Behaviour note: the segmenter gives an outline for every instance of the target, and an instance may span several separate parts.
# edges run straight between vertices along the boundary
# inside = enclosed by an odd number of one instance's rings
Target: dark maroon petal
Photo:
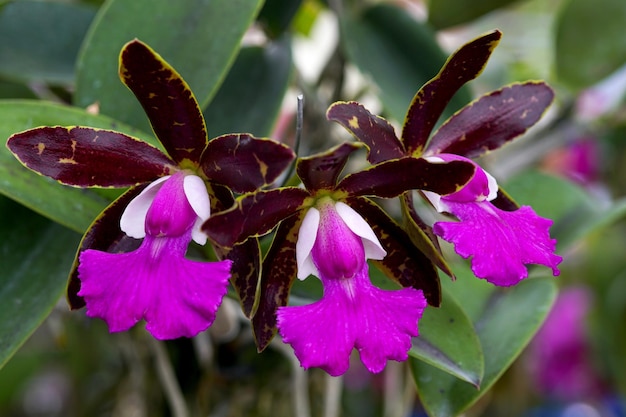
[[[214,252],[220,260],[229,259],[233,261],[231,269],[231,282],[239,297],[242,310],[247,318],[251,317],[254,312],[259,275],[261,268],[261,255],[258,239],[248,239],[243,243],[236,245],[231,249],[222,247],[217,245],[213,245]],[[208,188],[211,204],[211,211],[214,215],[233,206],[234,202],[234,198],[231,191],[227,187],[214,183],[209,183]]]
[[[259,282],[259,276],[261,269],[261,253],[258,239],[250,239],[233,247],[227,254],[226,258],[232,260],[233,264],[231,270],[231,282],[239,297],[242,310],[246,317],[250,318],[254,313],[257,294],[257,289]]]
[[[254,191],[258,188],[272,183],[284,170],[296,156],[289,147],[270,139],[260,139],[248,134],[227,134],[211,140],[201,160],[201,167],[204,173],[210,181],[228,186],[235,192],[241,193]]]
[[[418,247],[420,251],[426,255],[435,265],[450,277],[455,278],[453,273],[443,256],[438,240],[431,227],[424,222],[419,216],[416,211],[413,203],[412,194],[406,193],[401,196],[402,213],[404,220],[405,230],[411,239],[414,245]]]
[[[293,187],[262,191],[244,195],[237,199],[236,205],[226,211],[214,214],[203,224],[202,229],[214,243],[227,248],[244,241],[250,237],[263,235],[269,232],[281,221],[294,214],[303,207],[306,199],[311,197],[307,191]]]
[[[407,151],[412,155],[420,156],[431,132],[448,103],[457,91],[466,83],[475,78],[481,73],[494,49],[499,42],[502,35],[500,31],[494,30],[466,44],[457,50],[448,60],[437,76],[432,79],[420,89],[413,99],[407,113],[402,133],[402,140]]]
[[[441,292],[439,279],[435,266],[413,243],[405,231],[376,204],[365,198],[359,197],[345,201],[353,208],[360,213],[372,228],[387,254],[382,260],[376,260],[372,262],[390,278],[403,287],[411,287],[422,290],[429,304],[435,306],[439,306],[441,301]]]
[[[148,46],[137,39],[126,44],[121,51],[119,72],[121,80],[134,94],[144,109],[150,121],[156,135],[172,158],[179,164],[186,160],[198,165],[202,153],[206,147],[208,140],[207,132],[204,119],[197,101],[189,87],[179,74],[159,55]]]
[[[143,189],[147,185],[142,185],[130,189],[109,205],[94,221],[88,229],[82,239],[76,254],[73,266],[69,276],[67,291],[67,297],[69,305],[71,309],[78,309],[86,306],[83,297],[77,295],[80,290],[81,282],[78,277],[78,258],[79,254],[88,249],[93,249],[112,253],[129,252],[139,247],[141,240],[131,238],[121,231],[119,223],[122,214],[131,200],[137,196]]]
[[[12,135],[6,145],[26,167],[65,184],[82,187],[125,187],[154,180],[159,177],[170,174],[177,169],[172,161],[158,149],[144,142],[121,133],[105,130],[83,127],[40,127]]]
[[[276,313],[278,308],[287,305],[290,289],[297,274],[296,253],[296,245],[299,229],[305,212],[304,210],[286,219],[280,224],[274,237],[272,245],[263,261],[258,308],[252,319],[253,331],[258,351],[264,350],[270,342],[276,333]]]
[[[528,82],[521,84],[514,84],[484,95],[469,105],[463,108],[444,123],[433,136],[426,149],[425,154],[451,153],[471,158],[477,157],[489,151],[500,147],[509,141],[522,134],[539,120],[552,101],[554,96],[553,90],[543,82]]]
[[[344,167],[349,157],[353,152],[362,146],[357,143],[351,142],[339,145],[325,152],[299,159],[297,163],[297,174],[302,181],[306,189],[312,192],[322,189],[333,189],[337,183],[337,179]]]
[[[498,190],[498,193],[496,199],[492,200],[491,203],[501,210],[508,211],[515,211],[520,207],[507,192],[500,187]]]
[[[356,102],[336,102],[329,107],[326,115],[328,120],[336,121],[349,131],[358,140],[364,143],[369,148],[368,161],[373,164],[376,164],[391,159],[398,159],[405,155],[404,147],[396,135],[393,127],[384,119],[378,116],[372,114],[363,106]]]
[[[461,161],[455,161],[448,163],[433,163],[421,158],[406,157],[381,163],[370,168],[347,176],[338,184],[337,189],[343,191],[352,196],[374,196],[386,198],[390,198],[398,196],[406,191],[416,189],[431,191],[441,195],[445,195],[458,191],[474,175],[474,168],[472,164]]]

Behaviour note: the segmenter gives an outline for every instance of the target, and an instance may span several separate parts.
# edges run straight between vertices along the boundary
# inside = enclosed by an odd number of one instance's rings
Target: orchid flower
[[[425,159],[405,158],[385,162],[369,169],[338,178],[349,156],[362,146],[355,143],[345,143],[327,152],[298,160],[297,171],[304,188],[288,187],[242,195],[232,209],[217,214],[206,221],[202,229],[219,245],[230,246],[269,232],[278,224],[274,239],[263,264],[258,309],[252,320],[258,347],[264,349],[278,330],[284,342],[291,344],[303,368],[320,367],[335,376],[347,372],[351,350],[357,349],[365,366],[372,372],[380,372],[388,360],[406,361],[412,338],[418,334],[417,324],[427,303],[439,305],[440,291],[437,273],[433,265],[412,242],[399,225],[366,196],[392,198],[411,188],[426,188],[443,195],[455,192],[473,175],[473,165],[460,161],[447,164],[431,163]],[[323,299],[308,305],[288,306],[288,293],[295,278],[304,279],[311,275],[319,277],[324,287]],[[403,289],[383,290],[376,287],[369,281],[368,258]]]
[[[463,190],[447,196],[424,193],[436,209],[456,216],[459,222],[436,222],[431,229],[418,215],[413,204],[412,194],[406,192],[402,197],[403,209],[410,235],[429,258],[446,273],[452,276],[452,272],[442,256],[436,236],[453,243],[458,254],[465,258],[471,257],[472,270],[477,277],[486,279],[497,285],[510,286],[529,276],[525,264],[541,264],[551,268],[555,276],[559,274],[558,265],[563,259],[554,253],[556,241],[550,238],[549,228],[553,221],[539,217],[530,207],[520,207],[499,188],[494,178],[476,164],[469,160],[501,146],[523,133],[537,122],[553,99],[553,91],[544,82],[529,82],[510,85],[485,95],[464,107],[452,116],[430,137],[431,132],[453,95],[466,83],[479,75],[501,36],[500,31],[492,31],[463,46],[450,57],[437,76],[424,85],[416,94],[408,110],[400,138],[386,120],[372,114],[357,102],[336,102],[328,109],[327,117],[343,126],[369,149],[368,160],[373,164],[405,156],[427,159],[432,162],[448,163],[454,160],[470,161],[475,167],[474,178],[466,184]]]
[[[104,210],[84,234],[68,284],[68,299],[71,309],[87,306],[87,316],[104,319],[111,332],[127,330],[144,318],[148,332],[160,340],[193,336],[211,325],[231,279],[240,296],[245,313],[250,315],[254,297],[247,296],[251,288],[255,289],[258,279],[259,250],[257,241],[251,240],[229,251],[216,247],[216,252],[225,259],[217,262],[202,262],[186,259],[185,255],[191,240],[203,246],[208,239],[200,227],[212,212],[232,205],[232,191],[249,192],[273,181],[294,157],[293,152],[285,146],[271,140],[255,138],[247,134],[228,134],[209,140],[200,107],[188,86],[176,71],[155,52],[142,42],[136,40],[124,45],[120,55],[120,78],[142,104],[156,135],[167,154],[149,144],[122,133],[86,127],[40,127],[13,135],[6,145],[26,167],[68,185],[78,187],[131,187]],[[246,262],[236,262],[245,256]]]

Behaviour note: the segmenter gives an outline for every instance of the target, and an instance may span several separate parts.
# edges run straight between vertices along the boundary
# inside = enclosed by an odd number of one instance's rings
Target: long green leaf
[[[11,2],[0,10],[0,74],[12,79],[45,81],[56,84],[68,84],[74,81],[74,67],[79,48],[87,30],[96,13],[96,8],[82,4],[33,1]]]
[[[240,40],[260,8],[262,0],[177,0],[109,0],[100,10],[83,44],[77,67],[77,87],[74,101],[77,106],[84,107],[93,103],[99,103],[101,112],[120,120],[147,130],[148,121],[138,102],[120,81],[117,74],[118,56],[123,45],[135,37],[147,43],[180,73],[189,85],[202,107],[206,106],[223,80],[239,49]]]
[[[62,294],[65,288],[67,276],[80,236],[37,215],[24,207],[0,196],[0,214],[3,219],[7,219],[0,230],[0,262],[3,272],[0,278],[0,359],[0,368],[4,365],[48,315]]]
[[[82,233],[99,213],[105,208],[109,201],[93,191],[67,187],[45,177],[40,176],[22,166],[5,146],[0,146],[0,193],[4,194],[43,215],[74,230]],[[67,126],[84,125],[98,128],[118,130],[156,145],[155,138],[106,117],[93,115],[79,109],[40,101],[16,100],[1,100],[0,105],[0,138],[4,141],[13,133],[40,126],[62,125]]]
[[[466,285],[451,284],[448,288],[455,288],[454,292],[457,299],[467,300],[473,298],[473,292],[477,292],[480,305],[474,305],[472,309],[474,313],[475,327],[482,346],[485,362],[485,370],[483,379],[479,389],[439,369],[420,361],[411,362],[414,377],[422,403],[430,416],[457,416],[472,405],[487,392],[521,352],[541,325],[556,297],[557,290],[555,278],[539,278],[529,279],[512,288],[494,288],[487,283],[465,275]]]
[[[413,346],[409,353],[411,357],[411,362],[419,360],[429,364],[477,387],[481,384],[484,368],[484,361],[481,346],[471,321],[456,301],[449,293],[444,291],[442,304],[440,308],[427,308],[419,323],[420,336],[413,339]]]

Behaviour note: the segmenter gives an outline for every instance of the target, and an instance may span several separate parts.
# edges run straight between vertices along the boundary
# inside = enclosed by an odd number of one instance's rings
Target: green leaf
[[[18,2],[9,2],[0,11],[0,74],[13,79],[43,81],[55,84],[71,84],[74,79],[74,66],[80,45],[97,10],[93,7],[78,4],[32,1],[23,0]]]
[[[207,127],[212,137],[233,132],[251,133],[256,136],[269,136],[277,119],[292,73],[292,65],[290,38],[286,36],[261,47],[257,46],[242,48],[238,57],[216,95],[204,112]]]
[[[457,282],[446,286],[456,299],[468,300],[474,304],[471,309],[475,328],[481,343],[485,362],[484,376],[479,389],[439,369],[420,361],[411,361],[412,369],[422,403],[430,416],[458,416],[484,395],[519,355],[543,322],[553,303],[557,292],[556,280],[552,278],[538,278],[528,279],[514,287],[506,288],[495,288],[486,282],[470,277],[470,273],[462,274],[464,282]],[[476,301],[472,299],[476,293]]]
[[[105,208],[109,201],[93,191],[64,186],[55,181],[39,175],[23,167],[4,145],[0,149],[0,192],[41,214],[78,232],[84,232],[96,216]],[[0,138],[8,138],[11,134],[44,125],[88,125],[98,128],[119,130],[138,138],[154,143],[157,141],[151,136],[106,117],[93,115],[79,109],[40,101],[14,100],[1,100],[0,105]]]
[[[559,15],[556,24],[556,72],[560,81],[568,84],[573,87],[582,88],[594,84],[604,78],[623,65],[626,60],[626,39],[624,35],[624,21],[626,21],[626,3],[622,0],[571,0],[566,2]]]
[[[471,21],[492,11],[512,3],[517,0],[428,0],[428,20],[435,28],[440,29],[446,28]]]
[[[413,362],[417,360],[422,361],[442,370],[476,387],[480,386],[484,370],[484,361],[481,345],[472,323],[466,314],[453,297],[449,293],[444,291],[442,305],[438,308],[427,308],[419,322],[419,337],[413,339],[413,345],[409,353],[412,367],[419,366]]]
[[[0,263],[3,269],[0,288],[0,364],[1,368],[45,319],[59,299],[65,289],[67,273],[71,265],[75,250],[79,240],[79,235],[52,223],[4,197],[0,197],[0,211],[2,218],[7,220],[0,229]]]
[[[96,102],[100,104],[100,111],[121,121],[148,129],[147,119],[139,104],[133,96],[122,84],[117,76],[118,56],[123,45],[136,37],[148,44],[175,68],[187,82],[203,109],[216,92],[236,56],[242,37],[260,8],[262,0],[182,0],[178,1],[164,0],[111,0],[101,8],[85,40],[78,60],[75,102],[77,106],[84,107]]]
[[[418,22],[403,9],[389,4],[382,3],[372,6],[359,15],[345,13],[340,23],[343,45],[350,59],[364,72],[370,75],[379,88],[381,100],[391,116],[398,121],[403,121],[408,107],[416,91],[425,83],[436,75],[446,60],[446,56],[437,43],[433,30],[425,25]],[[449,108],[458,109],[472,99],[467,89],[462,89],[460,94],[453,99]]]

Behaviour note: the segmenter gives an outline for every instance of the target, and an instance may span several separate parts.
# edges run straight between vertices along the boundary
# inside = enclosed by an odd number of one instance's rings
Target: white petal
[[[183,186],[186,197],[192,208],[198,217],[192,229],[192,239],[197,243],[201,245],[205,244],[207,240],[207,235],[200,230],[201,226],[210,216],[210,199],[204,181],[199,177],[195,175],[185,175],[183,182]]]
[[[354,209],[342,202],[336,202],[335,208],[342,219],[354,234],[362,238],[366,259],[371,259],[382,260],[386,255],[386,253],[372,229],[369,225]]]
[[[298,279],[303,280],[310,275],[314,275],[319,277],[319,272],[313,262],[312,255],[311,253],[317,236],[320,220],[320,211],[314,208],[309,208],[303,220],[298,233],[298,238],[296,244],[297,275]]]
[[[424,195],[438,212],[442,212],[446,211],[446,207],[441,200],[441,196],[440,195],[433,192],[422,190],[422,192]]]
[[[483,170],[487,177],[488,183],[489,194],[486,199],[487,201],[491,201],[497,197],[498,189],[498,187],[497,180],[490,174],[487,171]]]
[[[130,202],[122,214],[120,221],[120,229],[130,237],[140,239],[145,237],[145,222],[148,211],[158,191],[162,185],[170,176],[166,176],[158,179],[150,184],[138,195]]]

